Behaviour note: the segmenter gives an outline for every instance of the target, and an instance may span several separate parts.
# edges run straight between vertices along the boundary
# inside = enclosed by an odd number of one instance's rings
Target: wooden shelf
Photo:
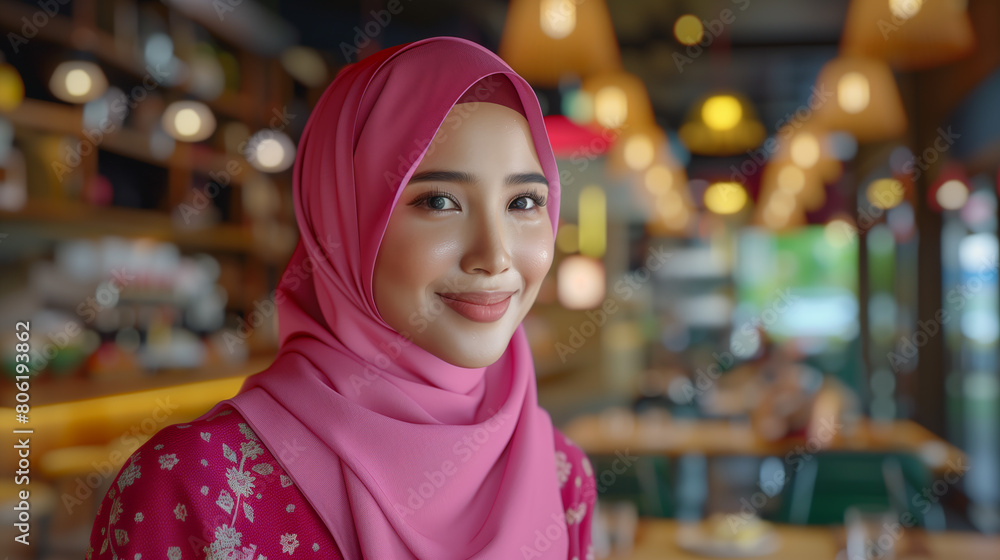
[[[238,225],[218,225],[201,229],[183,230],[176,227],[167,213],[160,211],[110,207],[96,207],[79,203],[48,203],[32,200],[19,212],[0,211],[0,221],[11,226],[17,226],[39,237],[50,239],[77,239],[84,236],[115,235],[125,237],[145,237],[172,242],[185,249],[254,252],[255,246],[251,230]]]
[[[49,379],[42,381],[33,381],[31,387],[31,405],[33,409],[45,406],[85,400],[127,395],[132,393],[180,386],[192,383],[247,376],[267,368],[273,361],[274,355],[252,357],[242,364],[190,369],[168,369],[153,373],[138,372],[127,375],[111,375],[82,378]],[[0,400],[0,408],[10,408],[14,407],[13,396],[13,383],[9,388],[5,386]]]
[[[125,72],[141,81],[150,72],[134,57],[122,52],[116,44],[113,36],[103,30],[75,25],[69,17],[60,14],[56,14],[49,17],[46,24],[38,28],[36,38],[72,49],[84,50],[92,53],[102,62],[112,67]],[[255,105],[251,96],[246,93],[227,91],[214,100],[203,100],[213,111],[231,118],[248,122],[252,121]],[[38,10],[35,6],[8,1],[0,12],[0,28],[20,33],[23,18],[29,21]],[[178,86],[161,86],[167,89],[184,93],[191,93],[189,88],[185,83]]]

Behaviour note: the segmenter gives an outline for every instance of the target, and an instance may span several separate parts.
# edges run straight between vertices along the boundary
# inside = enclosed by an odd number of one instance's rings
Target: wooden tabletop
[[[907,420],[884,422],[863,420],[852,426],[834,425],[818,430],[815,440],[788,438],[775,442],[768,442],[758,437],[747,421],[672,419],[666,416],[638,417],[623,410],[578,417],[563,427],[563,432],[586,452],[593,454],[609,454],[627,450],[636,454],[676,456],[695,453],[709,455],[781,456],[791,452],[814,453],[822,449],[882,452],[899,451],[917,454],[933,471],[942,472],[965,465],[966,458],[963,452],[914,422]]]
[[[905,534],[900,538],[901,547],[896,559],[915,558],[949,560],[953,559],[972,560],[995,560],[1000,550],[1000,536],[988,536],[976,533],[952,532],[921,532]],[[773,554],[754,557],[763,560],[835,560],[841,548],[837,533],[843,528],[774,525],[778,540],[777,550]],[[610,558],[614,560],[693,560],[706,558],[678,547],[678,538],[688,531],[694,530],[696,526],[681,524],[673,520],[641,519],[637,530],[635,547],[630,555],[613,554]],[[905,539],[921,540],[918,552],[906,553],[910,549]]]

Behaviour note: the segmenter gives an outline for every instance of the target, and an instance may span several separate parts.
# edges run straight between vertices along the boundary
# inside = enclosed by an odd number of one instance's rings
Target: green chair
[[[658,456],[639,456],[636,460],[624,461],[618,455],[590,455],[597,483],[598,499],[602,502],[631,502],[635,505],[640,516],[649,517],[673,517],[675,509],[670,464],[667,458]]]
[[[852,506],[891,507],[901,515],[908,510],[917,525],[930,530],[944,529],[943,511],[940,504],[931,502],[919,495],[933,484],[933,476],[916,456],[903,453],[824,452],[813,455],[803,455],[785,463],[788,482],[783,490],[776,521],[798,524],[843,524],[846,510]]]

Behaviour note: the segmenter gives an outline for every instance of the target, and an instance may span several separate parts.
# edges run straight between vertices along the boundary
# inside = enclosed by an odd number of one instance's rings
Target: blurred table
[[[627,411],[579,416],[563,427],[562,432],[589,454],[611,454],[627,451],[632,454],[677,456],[687,454],[769,456],[781,456],[791,453],[813,453],[823,450],[885,452],[908,452],[919,456],[930,469],[939,474],[966,465],[966,458],[963,452],[913,421],[905,420],[882,422],[863,420],[852,426],[833,425],[817,431],[817,442],[801,437],[792,437],[773,442],[766,441],[758,437],[748,422],[710,419],[672,419],[666,416],[637,417]]]
[[[830,527],[818,527],[775,525],[779,540],[778,550],[773,554],[753,558],[777,560],[799,560],[803,559],[834,560],[839,552],[837,529]],[[924,540],[926,548],[921,555],[897,555],[898,559],[913,558],[980,560],[995,560],[1000,550],[1000,537],[972,533],[950,532],[919,532],[920,538]],[[630,556],[610,556],[614,560],[687,560],[704,559],[705,557],[681,549],[677,544],[678,533],[691,527],[672,520],[641,519],[637,530],[635,548]]]

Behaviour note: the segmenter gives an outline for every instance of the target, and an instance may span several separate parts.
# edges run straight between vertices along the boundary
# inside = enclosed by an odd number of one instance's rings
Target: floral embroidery
[[[566,453],[562,451],[556,451],[555,455],[557,476],[558,478],[560,488],[563,487],[568,479],[572,466],[567,459]]]
[[[115,537],[117,545],[123,546],[129,542],[129,539],[126,531],[121,529],[115,529]]]
[[[115,498],[113,503],[112,503],[109,522],[111,526],[117,523],[120,515],[123,511],[121,504],[121,500],[120,496]]]
[[[180,547],[174,546],[168,548],[167,555],[169,560],[180,560],[182,557],[182,552]]]
[[[566,519],[567,525],[573,525],[583,520],[587,511],[587,503],[580,503],[574,508],[570,508],[566,510]]]
[[[256,441],[248,441],[241,444],[241,452],[246,459],[254,460],[263,453],[263,450]]]
[[[158,445],[154,446],[154,450],[160,450],[165,446],[162,444],[156,444]]]
[[[222,490],[216,502],[220,507],[228,513],[232,513],[232,509],[234,504],[234,501],[231,495],[226,491]]]
[[[138,523],[144,520],[144,516],[142,512],[137,512],[134,517],[134,522]]]
[[[250,496],[254,487],[254,483],[255,477],[251,476],[248,472],[239,470],[235,468],[229,468],[227,471],[227,480],[230,487],[237,496]]]
[[[236,454],[227,444],[223,443],[223,453],[225,457],[234,463],[238,462]]]
[[[187,514],[187,509],[184,504],[178,503],[174,510],[175,517],[182,522],[186,520]]]
[[[120,475],[117,483],[119,490],[124,490],[124,488],[133,484],[136,479],[141,477],[140,467],[137,463],[139,459],[139,453],[137,452],[133,457],[128,467],[124,469]]]
[[[261,475],[270,475],[273,471],[273,467],[268,463],[260,463],[253,466],[252,469],[255,472]]]
[[[249,503],[244,503],[243,506],[244,515],[250,522],[254,522],[254,512],[252,508]]]
[[[159,457],[159,462],[162,469],[171,470],[179,461],[175,454],[166,454]]]
[[[201,432],[200,434],[201,440],[202,438],[205,442],[209,442],[211,438],[211,433],[209,432]]]
[[[286,512],[290,513],[294,512],[295,508],[294,504],[288,504],[286,508]]]
[[[312,548],[314,552],[318,551],[320,547],[318,543],[313,543]]]
[[[239,429],[246,439],[254,441],[258,439],[256,434],[252,431],[246,423],[242,423],[237,424]]]
[[[290,555],[294,553],[295,548],[299,545],[297,538],[297,534],[286,533],[280,537],[280,543],[282,546],[282,552],[286,552]]]
[[[208,495],[209,490],[208,486],[202,486],[200,490],[201,493],[206,496]]]

